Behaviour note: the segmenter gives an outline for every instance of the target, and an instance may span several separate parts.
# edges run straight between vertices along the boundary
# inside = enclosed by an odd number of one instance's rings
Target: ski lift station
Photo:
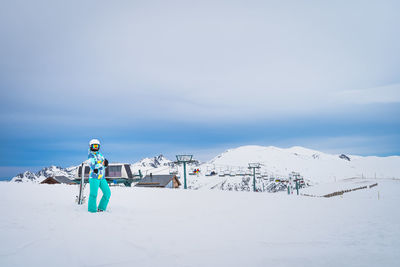
[[[142,177],[140,170],[138,175],[133,175],[131,171],[130,165],[125,163],[109,163],[108,167],[106,168],[105,179],[110,183],[118,184],[122,183],[126,186],[131,186],[132,183],[135,182],[139,181]],[[85,182],[88,182],[89,173],[90,171],[90,167],[86,165],[85,166],[84,174],[85,180]],[[82,172],[82,166],[79,166],[77,174],[78,179],[77,177],[74,182],[80,183],[81,176]]]

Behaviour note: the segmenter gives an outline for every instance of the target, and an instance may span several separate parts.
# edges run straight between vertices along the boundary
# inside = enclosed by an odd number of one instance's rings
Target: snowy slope
[[[28,183],[12,183],[0,182],[0,267],[49,266],[65,267],[86,266],[109,266],[113,267],[136,266],[186,266],[190,267],[205,266],[228,267],[245,266],[296,266],[300,267],[341,266],[398,266],[400,259],[400,215],[397,211],[400,198],[400,181],[381,179],[377,187],[334,198],[315,198],[292,195],[238,192],[204,191],[142,188],[111,187],[111,198],[108,212],[93,214],[87,213],[87,203],[80,207],[73,202],[78,189],[78,185],[43,185]],[[376,198],[380,191],[380,199]]]
[[[286,184],[271,182],[277,179],[287,179],[292,171],[300,173],[304,177],[306,184],[313,185],[338,181],[349,178],[357,177],[372,178],[387,178],[400,177],[400,156],[382,157],[365,157],[339,154],[341,155],[329,154],[297,146],[287,149],[270,146],[242,146],[237,148],[228,150],[200,166],[200,175],[188,175],[188,187],[192,189],[213,189],[243,191],[249,191],[253,190],[253,179],[251,171],[248,168],[248,163],[261,163],[261,169],[257,171],[256,180],[256,190],[261,191],[275,192],[281,190],[286,190]],[[218,175],[210,176],[205,176],[214,170]],[[189,171],[193,168],[189,166]],[[180,170],[181,175],[184,173]]]
[[[301,147],[294,147],[285,149],[276,147],[250,146],[244,146],[234,149],[228,150],[210,161],[206,164],[221,170],[229,168],[235,170],[240,168],[247,169],[248,163],[257,162],[262,164],[261,172],[265,172],[279,176],[287,177],[291,171],[299,172],[306,178],[316,182],[327,182],[354,177],[374,177],[385,178],[400,177],[400,156],[384,157],[365,157],[348,155],[351,161],[338,157],[341,155],[328,154],[313,150]]]

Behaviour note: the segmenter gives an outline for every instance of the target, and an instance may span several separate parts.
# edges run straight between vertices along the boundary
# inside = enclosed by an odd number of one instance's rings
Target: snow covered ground
[[[93,214],[87,213],[87,204],[79,206],[73,202],[78,189],[76,185],[45,185],[30,183],[16,183],[0,182],[0,266],[173,266],[397,266],[400,261],[400,213],[398,207],[400,199],[400,180],[379,179],[377,187],[358,191],[331,198],[317,198],[275,193],[229,192],[217,190],[187,190],[111,187],[112,194],[108,212]],[[313,193],[321,193],[316,185]]]

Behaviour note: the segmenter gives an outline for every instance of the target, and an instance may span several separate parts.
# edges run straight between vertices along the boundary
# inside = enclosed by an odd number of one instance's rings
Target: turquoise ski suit
[[[88,212],[97,212],[98,210],[105,211],[107,207],[111,193],[110,189],[107,182],[105,178],[105,168],[103,162],[105,159],[103,155],[99,152],[90,151],[88,156],[90,169],[89,177],[90,191],[88,206]],[[103,193],[103,195],[97,208],[97,195],[99,186]],[[98,169],[97,175],[93,170]]]

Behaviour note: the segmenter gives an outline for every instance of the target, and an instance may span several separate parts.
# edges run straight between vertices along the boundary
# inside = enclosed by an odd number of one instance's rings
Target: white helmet
[[[91,141],[90,139],[89,146],[91,146],[92,144],[96,144],[100,145],[100,141],[97,139],[92,139]]]
[[[100,141],[97,139],[92,139],[91,141],[90,139],[89,146],[90,150],[93,151],[98,151],[100,148]]]

